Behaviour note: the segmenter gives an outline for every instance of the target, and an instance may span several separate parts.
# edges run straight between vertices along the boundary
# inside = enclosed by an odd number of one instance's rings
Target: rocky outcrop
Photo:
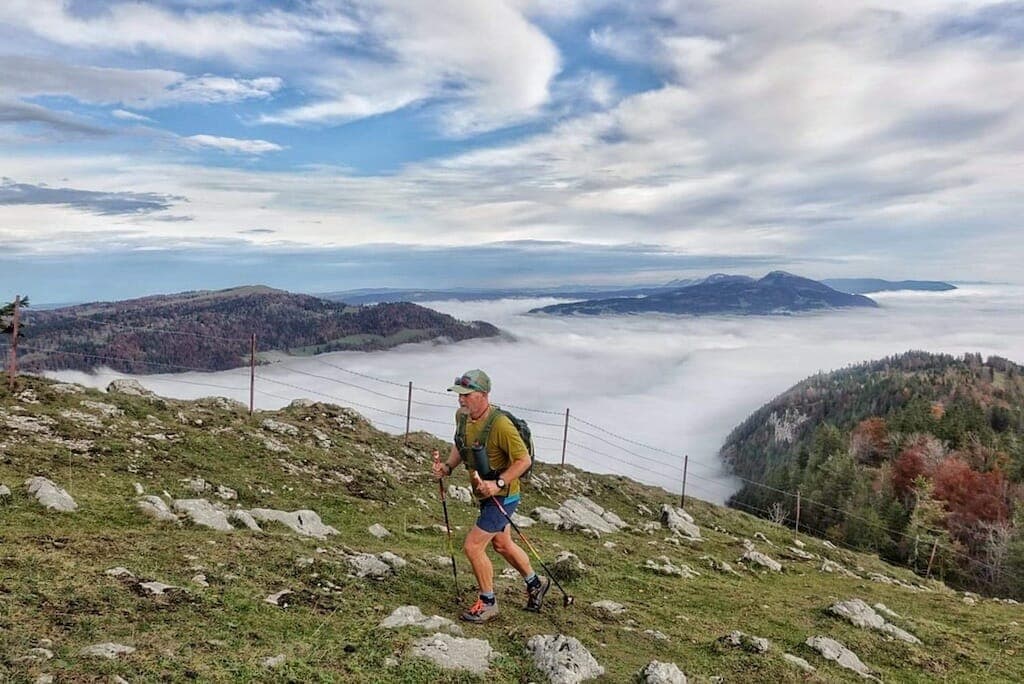
[[[450,619],[435,615],[428,617],[424,615],[419,607],[412,605],[398,607],[387,617],[381,621],[380,626],[387,629],[396,629],[404,627],[413,627],[434,632],[441,630],[457,635],[463,635],[463,629]]]
[[[338,534],[338,530],[330,526],[323,524],[318,514],[311,510],[306,509],[288,512],[271,509],[257,508],[250,511],[251,516],[260,522],[274,521],[282,523],[300,535],[307,536],[319,539],[324,539],[328,536]]]
[[[68,493],[47,478],[37,476],[28,479],[24,483],[30,495],[34,496],[40,504],[49,509],[60,512],[75,512],[79,506]]]
[[[857,627],[872,629],[882,632],[907,643],[920,644],[920,640],[915,636],[888,622],[863,600],[857,598],[835,603],[828,609],[830,613],[846,620]]]
[[[575,637],[560,635],[538,635],[528,639],[527,648],[532,654],[534,666],[545,675],[552,684],[574,684],[602,676],[605,672],[604,668],[597,662],[591,654]]]
[[[413,643],[410,649],[411,656],[426,658],[444,670],[468,671],[474,674],[483,675],[489,671],[490,661],[500,655],[492,649],[486,640],[458,637],[438,632],[431,636],[422,638]]]
[[[687,679],[685,675],[675,663],[668,663],[656,661],[652,661],[641,670],[639,677],[642,684],[687,684]]]
[[[851,670],[864,678],[879,681],[872,673],[870,669],[851,651],[838,641],[824,636],[812,636],[805,641],[806,645],[817,651],[825,658],[836,663],[843,668]]]
[[[678,535],[694,540],[701,540],[700,528],[695,524],[693,517],[683,509],[665,504],[661,508],[661,522],[673,532]]]

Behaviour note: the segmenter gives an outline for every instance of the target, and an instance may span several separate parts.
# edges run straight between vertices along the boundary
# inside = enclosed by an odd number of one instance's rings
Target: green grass
[[[819,563],[783,559],[785,573],[763,574],[740,568],[741,540],[761,531],[777,546],[757,542],[759,549],[779,559],[793,532],[738,512],[691,499],[687,505],[706,538],[702,544],[668,545],[664,533],[628,531],[595,539],[538,524],[525,531],[548,565],[563,548],[577,554],[589,569],[581,578],[563,583],[578,601],[565,610],[554,587],[542,614],[523,613],[520,581],[496,580],[503,616],[487,626],[465,626],[466,636],[485,638],[501,654],[486,677],[454,674],[404,654],[421,632],[376,627],[395,607],[414,603],[426,614],[457,615],[450,565],[435,563],[446,551],[436,484],[428,475],[430,450],[445,446],[426,434],[414,434],[407,446],[358,419],[348,428],[349,411],[321,404],[254,416],[217,410],[201,402],[158,401],[90,391],[85,395],[58,395],[47,381],[23,377],[22,386],[34,389],[42,403],[29,406],[0,390],[0,409],[10,415],[46,415],[56,420],[55,433],[66,439],[89,439],[95,444],[84,454],[7,429],[0,415],[0,481],[14,490],[10,501],[0,505],[0,681],[30,682],[44,672],[61,681],[90,681],[118,674],[131,681],[430,682],[541,682],[524,648],[531,635],[561,633],[579,638],[608,672],[602,681],[630,681],[650,660],[672,661],[698,683],[716,675],[728,682],[860,681],[803,646],[805,638],[822,633],[844,642],[886,681],[919,682],[1017,681],[1024,670],[1022,607],[986,600],[967,606],[961,595],[870,556],[831,550],[806,536],[807,550],[845,564],[932,587],[928,594],[819,572]],[[141,482],[148,493],[190,497],[180,479],[197,476],[236,489],[242,507],[311,508],[342,533],[323,541],[302,538],[279,526],[266,525],[264,535],[153,523],[135,510],[133,482]],[[552,486],[540,488],[542,477],[526,489],[523,513],[582,492],[635,526],[651,519],[639,513],[639,504],[656,511],[675,496],[622,478],[597,475],[540,463],[536,470],[553,478]],[[896,622],[923,640],[915,647],[841,622],[825,612],[831,602],[856,597],[885,604],[906,618]],[[380,582],[349,578],[344,551],[395,552],[410,563],[393,578]],[[38,473],[68,489],[81,507],[75,514],[48,513],[29,498],[21,482]],[[84,398],[114,404],[126,412],[97,431],[59,416]],[[139,576],[186,588],[163,598],[142,597],[104,571],[120,564]],[[291,454],[272,454],[261,446],[259,422],[268,415],[299,427],[304,437],[274,437],[289,446]],[[772,640],[771,651],[759,656],[719,645],[717,639],[735,629]],[[77,650],[103,640],[136,646],[137,652],[112,662],[81,658]],[[641,568],[645,560],[663,555],[702,574],[689,580],[657,576]],[[451,501],[448,506],[459,541],[473,523],[473,508]],[[588,606],[601,598],[625,604],[626,615],[602,619]],[[42,664],[18,660],[47,638],[55,658]],[[784,650],[805,658],[820,669],[809,678],[782,660]],[[470,566],[456,551],[465,606],[472,598]],[[263,598],[284,588],[296,592],[289,608],[271,606]],[[741,577],[713,572],[702,555],[733,563]],[[331,436],[334,447],[323,451],[308,434],[313,425]],[[273,672],[262,669],[261,659],[283,653],[287,662]],[[366,531],[375,521],[386,525],[393,537],[378,541]],[[211,586],[201,589],[189,580],[201,571]],[[174,437],[164,443],[142,437],[155,432]],[[657,641],[643,631],[663,631],[670,641]]]

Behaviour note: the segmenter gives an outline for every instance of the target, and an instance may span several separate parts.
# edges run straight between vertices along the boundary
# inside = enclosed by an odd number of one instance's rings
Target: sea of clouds
[[[561,462],[566,408],[570,414],[565,461],[590,471],[620,474],[679,493],[684,455],[689,455],[686,495],[722,503],[737,487],[737,481],[722,470],[717,453],[729,431],[760,406],[809,375],[915,349],[959,355],[968,352],[1002,356],[1024,363],[1024,287],[967,284],[949,293],[900,292],[870,294],[882,308],[767,317],[685,317],[666,315],[594,317],[527,315],[528,309],[557,302],[551,299],[514,299],[499,301],[443,301],[424,304],[465,320],[488,320],[508,333],[501,338],[465,341],[457,344],[419,343],[381,352],[341,352],[306,358],[291,357],[257,369],[255,407],[273,410],[301,397],[353,406],[380,428],[393,433],[404,433],[409,382],[413,382],[411,430],[425,430],[447,439],[451,437],[456,397],[444,391],[454,377],[471,368],[484,368],[493,379],[492,401],[512,409],[532,424],[541,461]],[[249,368],[223,372],[138,376],[140,382],[164,397],[193,398],[218,394],[249,402]],[[63,372],[52,375],[99,388],[122,375],[104,369],[94,374]]]

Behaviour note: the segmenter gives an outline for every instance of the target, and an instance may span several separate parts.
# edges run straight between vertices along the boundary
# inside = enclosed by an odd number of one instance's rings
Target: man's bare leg
[[[491,542],[495,550],[525,578],[529,576],[533,572],[529,557],[524,550],[513,541],[511,535],[511,525],[506,525],[505,529],[501,532],[493,536]]]
[[[486,552],[487,545],[498,535],[485,531],[475,525],[467,535],[464,544],[464,552],[472,567],[480,592],[485,593],[493,592],[493,566]]]

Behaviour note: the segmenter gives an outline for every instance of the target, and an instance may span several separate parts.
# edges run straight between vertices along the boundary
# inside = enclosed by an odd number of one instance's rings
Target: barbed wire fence
[[[300,357],[259,365],[256,334],[245,337],[228,337],[101,322],[82,315],[74,317],[105,327],[160,335],[189,336],[241,344],[250,360],[250,367],[230,370],[248,370],[248,383],[240,373],[238,385],[179,377],[181,373],[231,372],[108,354],[71,351],[3,340],[0,344],[0,357],[7,360],[12,386],[17,372],[18,354],[36,358],[61,355],[84,359],[98,366],[120,362],[157,371],[146,376],[146,384],[216,390],[230,393],[230,398],[247,397],[250,414],[256,413],[255,395],[285,403],[311,395],[324,401],[372,413],[371,423],[402,435],[407,442],[413,425],[446,440],[454,431],[454,405],[451,393],[417,385],[412,381],[403,383],[348,368],[318,356]],[[833,505],[754,480],[735,475],[675,452],[626,436],[582,417],[567,408],[561,411],[504,403],[502,407],[526,414],[542,462],[554,463],[545,456],[545,444],[561,455],[557,463],[644,481],[673,492],[665,483],[679,484],[680,505],[685,507],[686,495],[709,501],[728,501],[729,506],[794,528],[798,533],[801,528],[823,539],[830,538],[826,531],[809,526],[806,518],[801,518],[801,507],[811,506],[862,522],[894,539],[918,544],[921,539]],[[735,481],[794,501],[780,520],[777,512],[730,497],[736,492]],[[931,573],[931,563],[937,551],[986,569],[1001,577],[1003,570],[939,541],[946,531],[921,526],[920,531],[933,536],[927,578]],[[330,391],[303,386],[275,376],[286,375],[305,377],[374,398],[370,404]],[[298,363],[312,362],[336,372],[329,375],[294,366]],[[865,551],[835,538],[831,541],[850,551]],[[904,564],[916,572],[915,566]]]

